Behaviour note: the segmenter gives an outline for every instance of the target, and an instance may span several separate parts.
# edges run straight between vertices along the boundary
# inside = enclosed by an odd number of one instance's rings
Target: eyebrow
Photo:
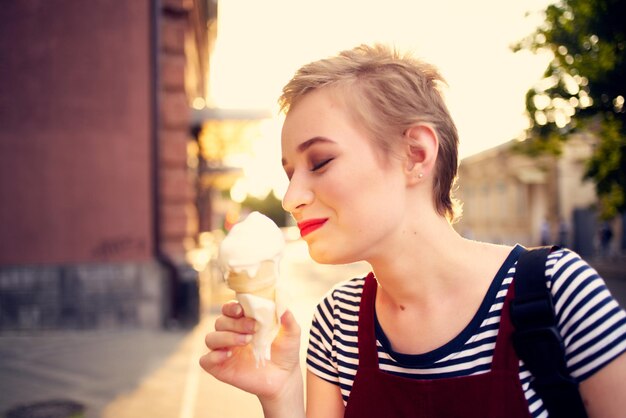
[[[321,136],[316,136],[305,141],[298,145],[296,149],[298,153],[301,153],[305,151],[314,145],[318,143],[332,143],[332,144],[336,143],[332,140],[328,138]],[[285,159],[283,157],[282,161],[282,165],[285,166],[287,163]]]

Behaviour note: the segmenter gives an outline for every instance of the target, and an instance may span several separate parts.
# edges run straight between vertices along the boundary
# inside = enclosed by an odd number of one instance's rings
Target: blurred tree
[[[271,191],[265,198],[261,199],[249,196],[242,203],[242,207],[250,210],[251,211],[257,211],[265,215],[271,219],[280,227],[286,226],[286,216],[287,214],[282,207],[282,203]]]
[[[608,219],[626,210],[626,112],[624,106],[624,99],[626,95],[626,0],[562,0],[547,7],[545,11],[545,23],[532,34],[513,47],[514,52],[524,49],[536,52],[547,49],[552,52],[553,58],[540,82],[526,93],[526,107],[530,121],[529,139],[520,144],[520,149],[528,154],[535,155],[545,152],[559,154],[563,143],[573,131],[584,129],[594,132],[599,140],[594,153],[588,162],[585,177],[594,181],[600,202],[602,218]]]

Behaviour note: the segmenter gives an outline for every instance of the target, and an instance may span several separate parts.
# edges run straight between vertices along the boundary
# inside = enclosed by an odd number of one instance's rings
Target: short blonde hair
[[[459,208],[452,194],[452,189],[456,179],[458,164],[458,133],[439,87],[446,82],[434,66],[385,46],[377,44],[372,46],[363,45],[342,52],[335,56],[303,65],[285,86],[279,99],[280,108],[285,113],[309,92],[325,87],[338,88],[356,120],[369,131],[375,144],[388,156],[396,148],[400,138],[409,127],[418,123],[426,123],[433,127],[439,139],[439,146],[434,179],[433,193],[436,212],[453,222]]]

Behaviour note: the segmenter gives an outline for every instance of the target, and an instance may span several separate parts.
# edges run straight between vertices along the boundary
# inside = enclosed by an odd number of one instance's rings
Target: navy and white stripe
[[[571,376],[582,382],[626,350],[626,314],[612,297],[598,273],[571,250],[559,250],[549,255],[546,265],[546,283],[553,294],[559,329],[566,345],[566,358]],[[461,334],[445,345],[429,353],[414,355],[395,353],[377,322],[376,330],[379,364],[381,369],[389,373],[416,379],[432,379],[479,374],[489,371],[492,362],[502,306],[515,272],[515,265],[522,248],[516,245],[496,276],[477,314]],[[356,278],[335,286],[317,307],[311,328],[307,356],[308,369],[319,377],[339,386],[345,403],[349,396],[358,364],[357,334],[358,312],[365,278]],[[520,361],[520,379],[532,416],[546,418],[548,414],[541,400],[532,388],[532,376]]]

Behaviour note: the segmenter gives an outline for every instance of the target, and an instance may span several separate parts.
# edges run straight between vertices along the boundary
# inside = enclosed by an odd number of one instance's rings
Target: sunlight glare
[[[536,84],[552,57],[549,52],[533,54],[528,51],[513,53],[509,46],[531,34],[543,19],[542,12],[551,0],[531,0],[523,2],[444,0],[437,2],[390,0],[384,2],[365,0],[317,0],[313,8],[303,0],[231,0],[220,2],[218,35],[211,60],[209,105],[230,108],[265,108],[278,115],[276,100],[283,86],[301,65],[362,43],[379,42],[396,46],[436,65],[449,83],[445,96],[460,135],[460,158],[464,157],[519,137],[529,122],[524,108],[525,92]],[[287,183],[280,162],[280,120],[277,116],[253,146],[250,155],[252,161],[238,161],[249,179],[245,182],[238,182],[233,197],[239,199],[248,194],[259,195],[273,189],[277,197],[284,195]]]

